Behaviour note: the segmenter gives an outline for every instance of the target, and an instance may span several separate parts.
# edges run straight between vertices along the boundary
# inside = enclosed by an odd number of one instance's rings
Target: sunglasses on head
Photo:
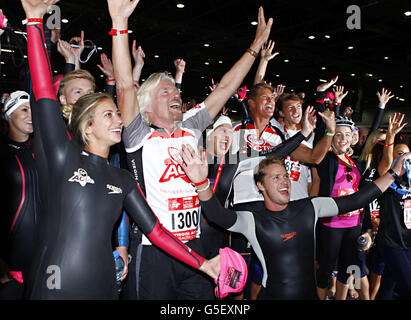
[[[348,182],[352,182],[353,180],[353,176],[351,175],[352,169],[351,167],[345,167],[346,177],[346,178]]]

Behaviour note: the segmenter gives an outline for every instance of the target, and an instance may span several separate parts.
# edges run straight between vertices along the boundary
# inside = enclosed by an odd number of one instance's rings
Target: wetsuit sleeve
[[[148,238],[152,243],[177,259],[197,269],[201,266],[205,259],[196,253],[179,240],[162,226],[142,195],[135,186],[127,195],[124,202],[124,206],[127,212],[134,220],[141,230]]]
[[[65,67],[64,72],[65,75],[75,70],[75,64],[71,63],[65,63]]]
[[[300,132],[297,133],[297,134],[283,142],[274,148],[267,151],[261,151],[259,152],[259,156],[275,156],[280,158],[284,158],[285,156],[290,154],[305,140],[305,136]]]
[[[39,24],[27,25],[28,51],[28,57],[33,86],[34,99],[36,103],[32,106],[33,120],[33,125],[35,133],[35,139],[40,139],[47,158],[54,157],[55,163],[62,163],[65,158],[69,138],[66,132],[66,128],[52,83],[52,72],[44,38],[43,25]]]
[[[221,227],[228,230],[234,225],[237,219],[237,215],[234,211],[224,208],[218,200],[214,194],[209,200],[205,201],[200,201],[202,211],[205,215],[207,219],[211,221]]]
[[[347,196],[331,198],[332,197],[316,197],[310,200],[314,207],[315,213],[317,218],[334,216],[341,213],[350,212],[362,208],[367,205],[373,200],[380,196],[382,193],[375,183],[370,183],[368,187]]]

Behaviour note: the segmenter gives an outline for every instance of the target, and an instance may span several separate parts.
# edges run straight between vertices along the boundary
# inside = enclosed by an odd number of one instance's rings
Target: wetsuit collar
[[[92,161],[94,162],[108,165],[109,163],[108,159],[97,155],[84,150],[82,150],[81,155],[86,156]]]

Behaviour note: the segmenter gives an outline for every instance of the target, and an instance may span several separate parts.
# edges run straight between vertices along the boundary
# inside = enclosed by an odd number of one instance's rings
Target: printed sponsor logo
[[[108,194],[120,194],[122,193],[122,189],[118,187],[108,184],[105,186],[110,190],[112,191],[108,192]]]
[[[184,180],[185,182],[190,183],[189,179],[186,175],[183,170],[178,164],[177,159],[179,156],[179,151],[178,149],[173,147],[169,147],[168,149],[168,153],[170,157],[164,161],[166,168],[159,180],[160,183],[168,182],[172,179],[176,179],[180,178]]]
[[[95,183],[93,179],[89,176],[88,175],[87,171],[81,168],[78,169],[78,170],[74,172],[74,175],[67,181],[72,182],[77,182],[83,187],[88,183],[93,184]]]
[[[295,236],[296,236],[297,233],[295,232],[290,232],[292,233],[285,234],[281,234],[281,238],[283,239],[283,242],[285,242],[291,239]]]

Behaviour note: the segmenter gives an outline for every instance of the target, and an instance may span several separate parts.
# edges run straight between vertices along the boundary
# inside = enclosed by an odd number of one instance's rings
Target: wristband
[[[200,189],[199,190],[196,186],[195,189],[197,193],[200,192],[206,191],[209,187],[210,186],[210,182],[208,178],[207,180],[207,184],[204,188]]]
[[[394,142],[390,144],[382,143],[384,142],[377,141],[377,143],[384,146],[385,147],[394,145]]]
[[[111,78],[104,80],[107,82],[111,82],[115,81],[115,78]]]
[[[206,178],[206,179],[202,181],[197,183],[193,183],[195,187],[201,186],[202,185],[207,182],[208,178]]]
[[[327,136],[334,136],[335,134],[336,133],[331,133],[326,130],[327,131],[325,131]]]
[[[391,176],[395,179],[393,180],[398,180],[399,178],[399,177],[391,167],[387,172],[387,173],[391,174]]]
[[[28,24],[26,25],[37,24],[43,24],[43,19],[41,18],[29,18],[22,21],[22,23],[23,25]]]
[[[250,48],[249,48],[245,51],[251,54],[252,56],[256,58],[258,56],[257,52],[253,50]]]
[[[109,33],[109,35],[116,36],[121,34],[125,34],[132,33],[132,31],[130,30],[122,30],[112,29]]]

